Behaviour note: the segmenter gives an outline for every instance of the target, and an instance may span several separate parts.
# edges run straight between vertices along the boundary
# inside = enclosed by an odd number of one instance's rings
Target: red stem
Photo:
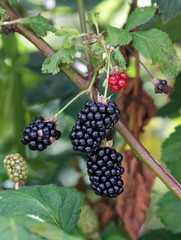
[[[127,50],[134,56],[143,67],[147,72],[150,76],[151,78],[155,78],[153,76],[147,68],[140,60],[136,54],[127,46],[126,45]]]

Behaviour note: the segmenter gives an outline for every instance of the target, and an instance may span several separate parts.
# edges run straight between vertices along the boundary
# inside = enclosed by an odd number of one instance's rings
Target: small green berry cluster
[[[8,175],[11,180],[15,183],[20,182],[18,181],[22,180],[26,181],[28,177],[28,172],[26,163],[22,156],[18,153],[15,154],[7,155],[5,159],[4,160],[4,166],[6,169]]]

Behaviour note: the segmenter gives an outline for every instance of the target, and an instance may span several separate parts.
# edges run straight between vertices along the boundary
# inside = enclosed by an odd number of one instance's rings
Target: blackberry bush
[[[59,115],[75,100],[84,94],[98,99],[107,105],[86,106],[79,115],[72,134],[75,150],[80,150],[86,152],[88,156],[88,170],[93,187],[99,195],[93,194],[98,198],[102,196],[114,197],[123,190],[121,176],[123,169],[119,163],[121,157],[112,149],[107,149],[108,143],[102,148],[101,142],[105,141],[118,117],[114,106],[108,106],[107,102],[101,99],[110,99],[109,93],[119,91],[116,102],[121,101],[125,117],[117,125],[117,130],[123,137],[125,142],[117,140],[116,145],[124,150],[127,142],[137,157],[130,150],[125,152],[125,157],[129,163],[128,168],[129,172],[127,180],[130,184],[125,184],[126,196],[118,198],[113,202],[106,199],[91,201],[87,198],[86,185],[84,178],[84,167],[79,159],[67,153],[67,139],[53,152],[34,157],[34,154],[27,153],[27,158],[31,167],[31,178],[28,185],[43,184],[48,186],[29,186],[22,188],[21,179],[16,174],[23,175],[20,169],[19,159],[12,157],[12,162],[6,161],[8,170],[13,180],[18,181],[15,185],[16,190],[0,191],[0,203],[1,220],[0,235],[1,240],[11,239],[52,239],[55,235],[67,239],[89,239],[93,240],[108,239],[166,239],[180,239],[181,225],[181,218],[179,214],[181,194],[180,175],[181,137],[181,127],[177,127],[174,133],[162,145],[162,158],[157,161],[152,155],[160,156],[160,133],[162,137],[169,127],[164,128],[165,124],[160,125],[160,120],[154,118],[154,124],[148,128],[147,123],[156,115],[156,108],[154,102],[160,106],[159,117],[180,118],[180,93],[181,73],[177,75],[179,68],[179,60],[176,52],[180,55],[180,33],[176,26],[179,20],[177,16],[181,9],[179,1],[163,0],[142,1],[146,7],[137,8],[141,1],[124,1],[124,5],[118,3],[122,1],[111,1],[111,9],[107,7],[108,1],[85,1],[81,0],[73,1],[59,1],[51,0],[35,1],[0,0],[0,29],[1,33],[0,46],[0,69],[0,156],[15,150],[20,151],[24,150],[16,143],[20,140],[19,133],[23,127],[27,112],[32,108],[32,104],[43,112],[56,111],[55,115],[49,123],[41,117],[27,127],[23,133],[22,142],[27,145],[33,150],[42,150],[59,137],[55,125]],[[78,230],[74,228],[79,218],[81,198],[80,194],[75,190],[63,187],[71,184],[61,181],[65,173],[70,179],[75,178],[74,187],[83,193],[91,208],[85,207],[82,211],[83,215]],[[168,99],[147,95],[151,92],[169,94],[174,91],[172,87],[154,76],[147,68],[144,63],[148,65],[157,76],[165,76],[172,84],[174,79],[170,75],[176,76],[175,89],[175,94]],[[157,209],[156,215],[160,220],[157,227],[162,229],[152,231],[143,236],[144,232],[143,225],[149,231],[152,227],[156,212],[149,214],[154,217],[145,222],[151,197],[156,197],[152,203],[156,203],[149,211]],[[153,171],[179,199],[169,193],[160,192],[160,184],[154,184],[155,177]],[[42,57],[23,39],[25,38],[47,57],[42,64]],[[78,90],[70,82],[67,77],[77,85],[82,91],[70,101],[68,99]],[[0,181],[2,190],[11,187],[4,183],[5,177],[2,170]],[[70,110],[62,118],[67,121],[64,131],[66,137],[68,128]],[[69,101],[59,112],[54,109],[60,104]],[[149,152],[139,142],[140,136],[145,145],[149,145]],[[97,221],[90,211],[94,210],[98,217]],[[127,76],[123,71],[127,71],[131,79],[127,82]],[[122,18],[120,12],[124,12],[128,19]],[[160,194],[151,194],[152,185],[155,192]],[[81,26],[77,26],[78,22],[78,12]],[[173,48],[169,35],[175,43]],[[145,69],[150,77],[142,73]],[[158,68],[165,75],[159,75]],[[65,73],[54,76],[60,71]],[[145,168],[143,164],[149,167],[151,171]],[[100,224],[100,228],[96,226],[98,220]],[[40,69],[46,75],[40,74]],[[146,134],[142,134],[143,127]],[[169,173],[164,166],[168,166]],[[151,28],[155,25],[160,28]],[[65,186],[56,186],[51,183]],[[105,89],[103,94],[101,86]],[[67,165],[71,167],[70,172]],[[163,32],[164,28],[168,33]],[[78,105],[74,105],[75,110]],[[127,85],[126,89],[121,91]]]
[[[121,166],[121,162],[123,158],[121,154],[119,153],[114,149],[107,147],[103,148],[101,147],[96,149],[96,150],[89,154],[87,154],[87,165],[89,178],[91,182],[93,190],[94,190],[96,194],[100,195],[103,197],[108,197],[110,198],[115,197],[123,192],[123,182],[121,178],[121,174],[123,174],[124,170]]]
[[[28,145],[30,149],[34,151],[36,150],[41,151],[45,149],[45,148],[56,140],[60,138],[61,134],[61,132],[60,131],[56,129],[56,124],[51,121],[43,120],[45,119],[41,116],[36,116],[33,123],[32,122],[29,126],[25,127],[21,140],[24,145]]]
[[[95,149],[100,146],[100,145],[102,141],[110,132],[116,122],[118,121],[120,112],[119,109],[116,108],[116,104],[112,102],[109,102],[107,106],[99,102],[97,103],[93,101],[88,101],[85,105],[77,115],[77,120],[75,125],[72,129],[70,136],[73,146],[74,150],[77,151],[82,151],[88,153],[92,152]]]

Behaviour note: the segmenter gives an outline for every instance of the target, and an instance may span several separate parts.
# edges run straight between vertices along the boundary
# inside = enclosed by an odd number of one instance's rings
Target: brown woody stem
[[[123,136],[125,140],[130,146],[138,159],[148,166],[165,184],[180,200],[181,198],[181,186],[173,176],[154,158],[141,144],[132,134],[123,123],[120,119],[116,126],[118,132]],[[21,34],[30,41],[46,56],[54,54],[55,52],[44,40],[38,37],[30,30],[23,25],[18,23],[15,30]],[[64,67],[60,69],[81,89],[84,90],[89,87],[89,82],[87,81],[71,67],[69,68]],[[10,20],[16,20],[19,16],[13,8],[6,2],[0,0],[0,6],[7,10]],[[95,100],[100,93],[97,88],[93,87],[92,92]]]

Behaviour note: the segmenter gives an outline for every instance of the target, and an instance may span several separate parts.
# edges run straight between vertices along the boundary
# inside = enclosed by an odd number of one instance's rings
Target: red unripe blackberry
[[[128,75],[124,72],[121,72],[119,75],[120,80],[121,79],[124,79],[126,81],[128,79]]]
[[[121,72],[120,74],[111,75],[109,78],[108,84],[110,85],[110,90],[113,92],[117,92],[122,88],[124,88],[127,84],[126,80],[127,80],[128,77],[126,73],[125,72]]]
[[[110,76],[108,80],[108,84],[113,85],[117,85],[118,79],[113,75],[114,76]]]
[[[41,116],[36,116],[33,123],[32,122],[29,126],[25,127],[21,140],[24,145],[28,145],[30,149],[34,151],[36,150],[41,151],[45,149],[49,145],[59,138],[60,138],[61,134],[62,133],[58,130],[57,130],[55,125],[53,122],[44,120],[45,119]]]
[[[123,182],[121,178],[121,174],[123,174],[124,170],[121,166],[121,162],[123,158],[122,155],[115,150],[107,147],[103,148],[98,148],[91,153],[87,155],[87,165],[89,178],[92,185],[92,187],[96,194],[100,195],[103,197],[108,197],[110,198],[115,197],[123,192]]]
[[[110,132],[114,125],[118,120],[119,116],[120,113],[115,104],[110,102],[107,106],[101,103],[97,103],[93,101],[88,101],[85,105],[77,115],[77,120],[75,125],[72,129],[72,132],[70,133],[70,137],[75,151],[82,151],[88,153],[92,152],[95,148],[99,147],[102,141]]]
[[[117,80],[121,79],[120,78],[119,74],[116,74],[114,75]]]
[[[119,89],[124,88],[127,84],[126,80],[122,79],[119,80],[117,85]]]
[[[116,85],[110,85],[110,90],[113,92],[117,92],[121,89]]]

